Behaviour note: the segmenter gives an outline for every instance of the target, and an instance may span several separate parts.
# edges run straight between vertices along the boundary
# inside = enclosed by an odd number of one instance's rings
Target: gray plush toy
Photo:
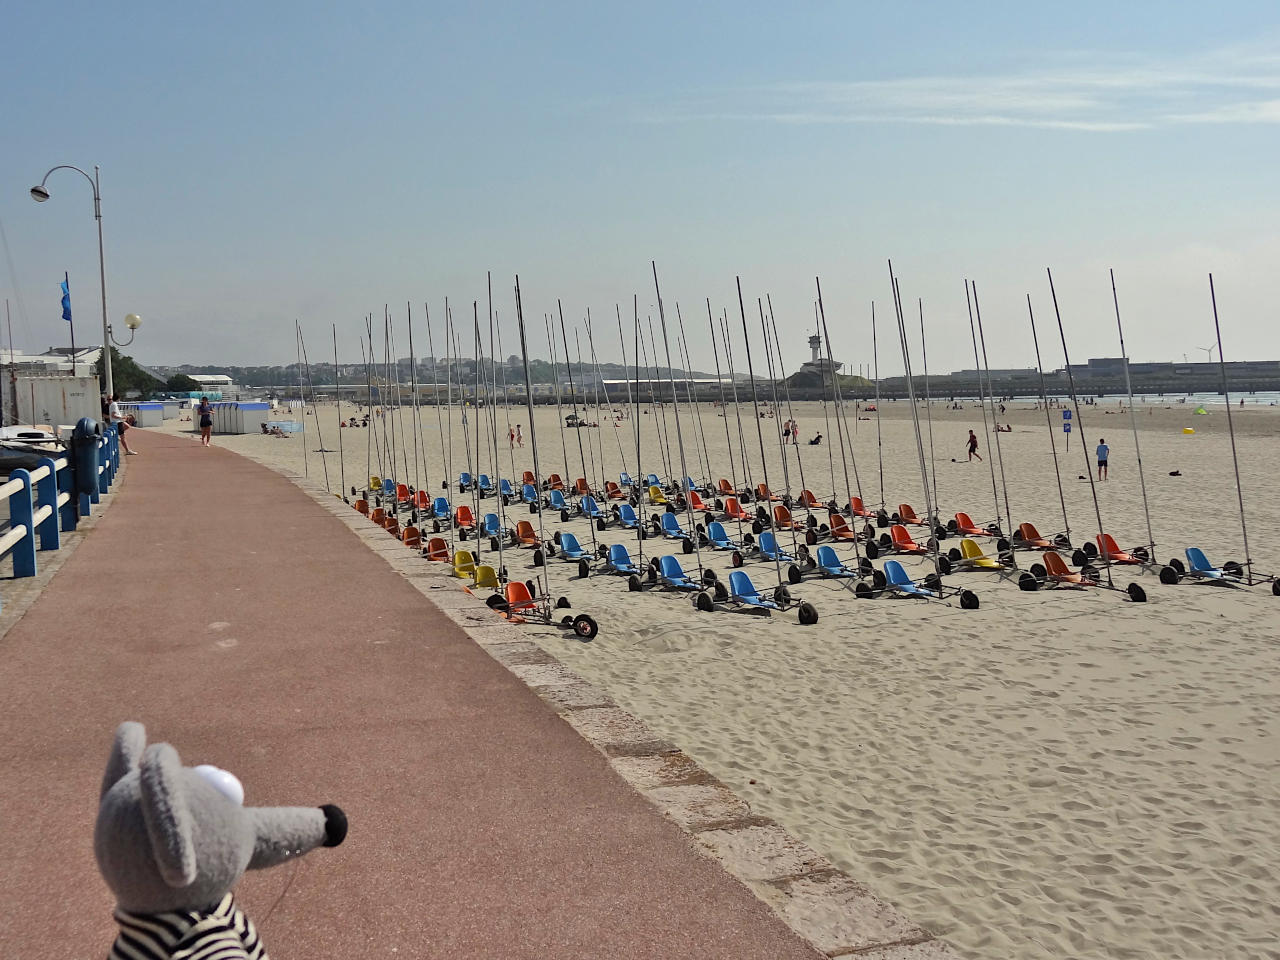
[[[166,742],[147,746],[144,727],[127,721],[118,727],[102,785],[94,842],[99,869],[118,900],[115,917],[121,929],[108,960],[177,960],[189,957],[216,957],[221,960],[268,960],[253,925],[235,905],[230,891],[246,870],[274,866],[321,846],[336,846],[344,840],[348,823],[339,807],[243,807],[244,788],[232,774],[211,766],[183,767],[175,749]]]

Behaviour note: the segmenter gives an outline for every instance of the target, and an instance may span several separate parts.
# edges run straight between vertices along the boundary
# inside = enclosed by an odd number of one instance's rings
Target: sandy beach
[[[529,629],[548,650],[681,747],[753,804],[971,958],[1275,957],[1280,880],[1274,863],[1280,838],[1280,704],[1275,653],[1280,601],[1268,587],[1163,586],[1152,572],[1119,572],[1120,585],[1136,579],[1149,595],[1144,605],[1104,590],[1027,592],[991,573],[961,572],[947,580],[978,593],[981,609],[963,611],[955,601],[859,600],[839,582],[808,579],[791,589],[818,608],[820,623],[802,627],[793,612],[766,617],[694,610],[686,595],[629,592],[624,578],[598,574],[579,581],[576,564],[549,561],[550,589],[598,619],[601,634],[589,644],[552,630]],[[1060,413],[1014,403],[1000,419],[1014,428],[998,437],[1004,476],[990,474],[995,440],[976,405],[932,407],[933,462],[942,517],[964,510],[980,523],[996,519],[1033,522],[1046,535],[1068,528],[1076,545],[1097,533],[1093,489],[1083,478],[1100,435],[1111,446],[1111,476],[1095,488],[1104,528],[1124,547],[1148,542],[1129,415],[1112,400],[1084,409],[1066,448]],[[338,429],[353,406],[305,415],[306,436],[216,436],[214,443],[267,463],[327,478],[334,491],[366,485],[369,473],[394,476],[439,494],[443,477],[468,469],[496,476],[535,468],[526,409],[508,411],[527,437],[523,450],[507,446],[507,412],[499,407],[497,460],[483,410],[479,457],[468,462],[460,412],[422,408],[416,465],[412,410],[395,411],[395,466],[384,447],[386,419],[371,429]],[[1195,544],[1214,561],[1244,560],[1225,409],[1152,400],[1138,405],[1137,416],[1156,556],[1164,560]],[[680,420],[687,470],[680,467],[675,416],[655,414],[639,414],[641,472],[741,479],[744,448],[752,482],[762,481],[760,425],[770,487],[844,502],[847,493],[837,425],[820,403],[796,404],[802,444],[780,451],[777,418],[756,421],[744,405],[741,444],[736,413],[703,405]],[[910,503],[923,515],[925,499],[909,403],[883,403],[879,445],[875,414],[849,415],[849,487],[870,505]],[[1280,572],[1280,408],[1255,405],[1233,411],[1253,562],[1261,572]],[[600,480],[638,472],[633,419],[615,424],[606,410],[587,412],[601,427],[561,433],[555,406],[537,408],[538,472]],[[545,514],[546,531],[571,530],[585,546],[623,542],[633,554],[676,553],[688,572],[709,566],[728,579],[726,554],[683,555],[674,544]],[[749,557],[745,568],[763,592],[777,584],[775,566]],[[503,551],[513,577],[533,577],[529,551]],[[985,462],[966,462],[967,430],[978,432]],[[1063,521],[1049,437],[1059,458],[1067,522]],[[511,510],[506,525],[533,517],[522,507]],[[145,457],[147,430],[129,436]],[[190,431],[190,423],[167,421],[164,430]],[[849,546],[836,547],[842,561],[857,562]],[[467,422],[474,448],[477,410]]]

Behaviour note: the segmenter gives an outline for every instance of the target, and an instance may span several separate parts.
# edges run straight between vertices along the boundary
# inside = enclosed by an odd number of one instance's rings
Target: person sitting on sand
[[[823,435],[819,432],[814,438],[809,441],[809,445],[819,445],[822,443]]]

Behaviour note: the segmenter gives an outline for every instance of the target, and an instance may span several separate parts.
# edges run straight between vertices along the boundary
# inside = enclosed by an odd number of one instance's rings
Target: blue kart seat
[[[615,572],[623,574],[635,574],[639,571],[634,565],[625,546],[621,544],[614,544],[609,549],[609,566]]]
[[[817,549],[816,560],[817,567],[825,576],[834,577],[853,577],[858,575],[842,563],[831,546],[823,545]]]
[[[709,543],[714,549],[722,550],[738,549],[738,545],[729,538],[722,523],[718,521],[713,521],[707,525],[706,531]]]
[[[663,513],[661,519],[661,525],[663,536],[676,539],[688,539],[688,535],[683,530],[680,526],[675,514],[669,513]]]
[[[699,586],[686,576],[676,556],[664,556],[659,558],[659,576],[664,584],[675,589],[698,590]]]
[[[633,507],[628,503],[624,503],[619,506],[618,515],[619,521],[625,528],[634,529],[638,526],[639,521]]]
[[[730,572],[729,592],[731,599],[747,605],[770,610],[782,610],[776,602],[762,598],[746,573],[740,570],[734,570]]]
[[[574,534],[566,532],[562,532],[560,536],[560,551],[563,559],[574,561],[584,559],[590,555],[581,547]]]
[[[794,562],[794,558],[784,553],[778,545],[774,534],[770,531],[762,531],[758,538],[758,545],[761,553],[767,560],[789,563]]]

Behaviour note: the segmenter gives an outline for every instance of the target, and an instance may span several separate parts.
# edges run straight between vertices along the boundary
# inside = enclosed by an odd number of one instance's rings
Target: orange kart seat
[[[798,501],[801,506],[808,508],[819,508],[821,505],[815,495],[809,489],[804,489],[801,494]]]
[[[849,527],[848,523],[843,516],[837,513],[831,513],[829,521],[829,525],[830,533],[833,539],[851,541],[856,540],[856,533]]]
[[[720,478],[717,484],[718,490],[721,494],[732,496],[735,492],[730,481],[726,478]]]
[[[402,483],[396,485],[396,497],[398,502],[403,503],[408,503],[411,499],[411,495],[408,486]]]
[[[899,552],[910,553],[923,553],[927,552],[925,547],[913,540],[906,527],[901,524],[894,524],[890,530],[890,534],[893,547]]]
[[[565,489],[564,482],[560,475],[557,473],[553,473],[548,476],[547,484],[549,489],[562,491]]]
[[[401,534],[401,541],[408,547],[416,549],[421,547],[421,536],[418,528],[412,525],[408,525],[403,530]]]
[[[742,508],[737,497],[729,497],[724,500],[724,507],[726,514],[730,519],[737,520],[744,520],[748,521],[752,519],[752,514]]]
[[[771,492],[765,483],[758,484],[756,489],[760,500],[777,501],[781,498]]]
[[[424,490],[420,490],[415,494],[414,501],[414,506],[421,510],[426,510],[430,508],[432,504],[431,498],[428,492]]]
[[[530,521],[526,520],[522,520],[517,523],[516,532],[516,536],[520,545],[537,547],[539,543],[537,535]]]
[[[851,513],[853,517],[868,518],[875,518],[876,512],[867,509],[864,504],[862,498],[855,496],[850,496],[850,503]]]
[[[1057,583],[1084,586],[1087,582],[1081,573],[1071,571],[1061,556],[1052,550],[1048,550],[1043,555],[1047,576]]]
[[[712,509],[702,499],[701,495],[696,491],[690,490],[688,496],[688,503],[692,510],[707,512]]]
[[[532,471],[527,470],[523,472],[522,483],[525,484],[537,485],[536,479]]]
[[[363,515],[367,516],[369,512],[369,505],[367,499],[360,498],[355,501],[354,508]]]
[[[386,513],[385,509],[381,507],[375,507],[370,517],[373,523],[382,526],[385,519]]]
[[[389,534],[398,539],[400,538],[400,526],[397,518],[392,515],[388,515],[384,521],[383,527]]]
[[[1142,560],[1130,553],[1120,550],[1114,538],[1109,534],[1100,534],[1096,539],[1101,559],[1107,562],[1122,564],[1142,564]]]
[[[455,525],[460,528],[473,529],[475,526],[475,520],[474,515],[470,507],[466,505],[461,505],[456,509],[454,521]]]
[[[526,584],[519,581],[511,581],[506,586],[505,591],[509,615],[522,611],[536,610],[536,604]]]
[[[928,524],[917,516],[912,506],[904,503],[899,505],[898,512],[901,522],[905,524],[928,526]]]
[[[575,492],[579,495],[583,496],[590,495],[591,492],[587,480],[584,478],[577,478],[574,483]]]
[[[1055,546],[1051,542],[1042,537],[1033,524],[1027,522],[1020,525],[1018,529],[1024,546],[1039,549],[1050,550]]]
[[[992,536],[991,532],[985,529],[978,527],[967,513],[962,512],[955,514],[956,527],[955,532],[962,535],[969,536]]]
[[[426,551],[426,556],[429,561],[436,561],[447,562],[451,560],[448,545],[445,539],[438,537],[433,537],[428,540]]]
[[[804,529],[804,524],[795,520],[786,506],[779,504],[774,507],[773,512],[774,524],[777,529],[782,529],[786,530],[795,529]]]
[[[605,488],[605,492],[608,499],[626,499],[626,495],[617,482],[610,481],[606,481]]]

